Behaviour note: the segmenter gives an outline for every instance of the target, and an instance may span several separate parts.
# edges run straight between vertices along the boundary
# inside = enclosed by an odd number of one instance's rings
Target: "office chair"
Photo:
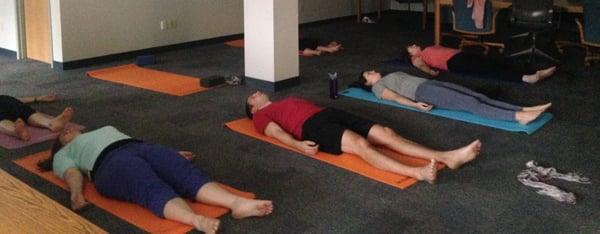
[[[484,41],[484,36],[492,35],[496,33],[496,19],[498,12],[494,10],[491,1],[486,1],[484,8],[483,28],[480,29],[476,27],[474,20],[472,19],[473,11],[473,7],[467,7],[467,0],[453,0],[452,17],[453,27],[453,31],[460,33],[461,43],[460,41],[459,49],[461,49],[465,46],[476,45],[485,48],[484,54],[488,54],[490,46],[495,46],[500,48],[500,52],[505,47],[503,43]]]
[[[585,66],[589,66],[591,61],[600,61],[600,53],[596,52],[600,49],[600,20],[594,18],[600,16],[600,2],[586,1],[582,1],[583,11],[582,19],[583,23],[577,17],[575,20],[577,24],[580,39],[579,43],[567,41],[557,41],[556,44],[562,54],[563,47],[573,45],[582,47],[585,49],[585,53],[584,62]]]
[[[526,54],[529,54],[529,62],[533,61],[536,55],[543,57],[554,62],[558,62],[557,60],[541,50],[536,45],[538,33],[550,30],[554,26],[553,21],[554,5],[553,0],[513,0],[512,9],[511,22],[515,25],[528,29],[529,32],[513,36],[511,38],[527,37],[531,39],[531,46],[524,50],[509,55],[508,57],[513,57]]]

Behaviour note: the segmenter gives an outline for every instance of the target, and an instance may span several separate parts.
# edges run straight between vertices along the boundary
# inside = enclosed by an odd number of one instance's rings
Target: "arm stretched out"
[[[432,76],[436,76],[439,75],[439,71],[436,71],[432,69],[419,57],[412,57],[411,60],[412,64],[420,70]]]
[[[16,99],[18,99],[22,102],[28,104],[26,103],[43,102],[52,102],[56,100],[56,94],[52,93],[50,94],[38,96],[22,97]]]
[[[69,188],[71,195],[70,194],[71,206],[72,210],[78,210],[88,205],[88,203],[85,199],[82,192],[83,186],[83,177],[80,171],[76,167],[72,167],[67,169],[64,173],[64,178]]]
[[[403,105],[417,108],[423,111],[427,111],[432,110],[433,106],[429,104],[421,102],[416,102],[410,99],[398,94],[391,90],[386,88],[385,87],[382,94],[382,98],[388,100],[396,102]]]
[[[281,128],[277,123],[273,122],[269,122],[267,126],[264,131],[265,135],[272,137],[278,140],[287,145],[297,149],[302,152],[312,155],[316,154],[318,150],[318,146],[315,142],[306,140],[304,141],[300,141],[296,140],[293,136]]]

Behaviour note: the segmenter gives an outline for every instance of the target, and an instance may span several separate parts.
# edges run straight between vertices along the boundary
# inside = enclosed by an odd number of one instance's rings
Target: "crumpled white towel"
[[[566,174],[558,173],[554,167],[546,168],[537,165],[536,161],[530,161],[526,163],[527,169],[523,170],[517,177],[520,182],[527,186],[538,188],[540,189],[536,192],[539,194],[549,196],[558,201],[572,204],[576,204],[576,198],[573,193],[564,191],[555,186],[544,183],[544,182],[554,178],[577,183],[587,184],[591,184],[591,180],[576,173],[568,173]]]

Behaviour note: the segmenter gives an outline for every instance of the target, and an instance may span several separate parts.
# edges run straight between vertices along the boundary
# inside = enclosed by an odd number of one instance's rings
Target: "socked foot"
[[[218,219],[197,215],[193,221],[193,225],[197,230],[202,231],[208,234],[216,233],[219,228],[220,224],[220,222]]]
[[[30,140],[31,137],[29,133],[23,120],[19,118],[19,119],[16,120],[14,124],[15,132],[16,136],[20,139],[24,141],[26,141]]]
[[[520,124],[525,125],[526,125],[538,118],[544,111],[542,110],[534,110],[530,111],[520,111],[516,112],[515,116],[515,120],[519,122]]]
[[[234,204],[232,208],[232,216],[237,219],[241,219],[249,217],[258,216],[264,216],[268,215],[273,212],[274,207],[272,201],[264,200],[258,200],[243,198],[239,198]]]
[[[452,169],[456,169],[462,166],[462,165],[475,159],[480,152],[482,144],[480,140],[476,140],[468,145],[458,149],[451,151],[444,152],[443,159],[443,163],[445,163],[448,167]]]
[[[534,111],[539,110],[546,111],[550,106],[551,108],[552,103],[548,103],[546,104],[540,105],[529,107],[525,107],[524,106],[523,111]]]
[[[49,129],[54,132],[56,132],[62,130],[68,122],[72,119],[74,112],[72,108],[71,107],[67,107],[62,113],[53,119],[51,121],[49,125]]]
[[[424,180],[431,184],[433,184],[434,183],[436,179],[437,173],[436,161],[433,159],[431,159],[429,164],[423,167],[417,168],[416,169],[416,174],[415,178],[418,180],[422,181]]]

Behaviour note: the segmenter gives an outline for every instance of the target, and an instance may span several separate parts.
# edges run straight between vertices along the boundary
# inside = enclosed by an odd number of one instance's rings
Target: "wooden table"
[[[106,233],[105,231],[56,202],[25,184],[1,169],[0,170],[0,232],[13,233]]]
[[[440,13],[441,6],[452,6],[453,4],[452,0],[435,0],[434,9],[434,17],[435,15],[434,24],[434,39],[435,45],[439,45],[441,42],[440,36],[441,32],[440,19]],[[564,9],[568,12],[575,13],[583,13],[583,8],[581,4],[568,1],[569,0],[555,0],[553,5],[560,7]],[[499,9],[509,8],[512,4],[512,0],[491,0],[494,8]]]

